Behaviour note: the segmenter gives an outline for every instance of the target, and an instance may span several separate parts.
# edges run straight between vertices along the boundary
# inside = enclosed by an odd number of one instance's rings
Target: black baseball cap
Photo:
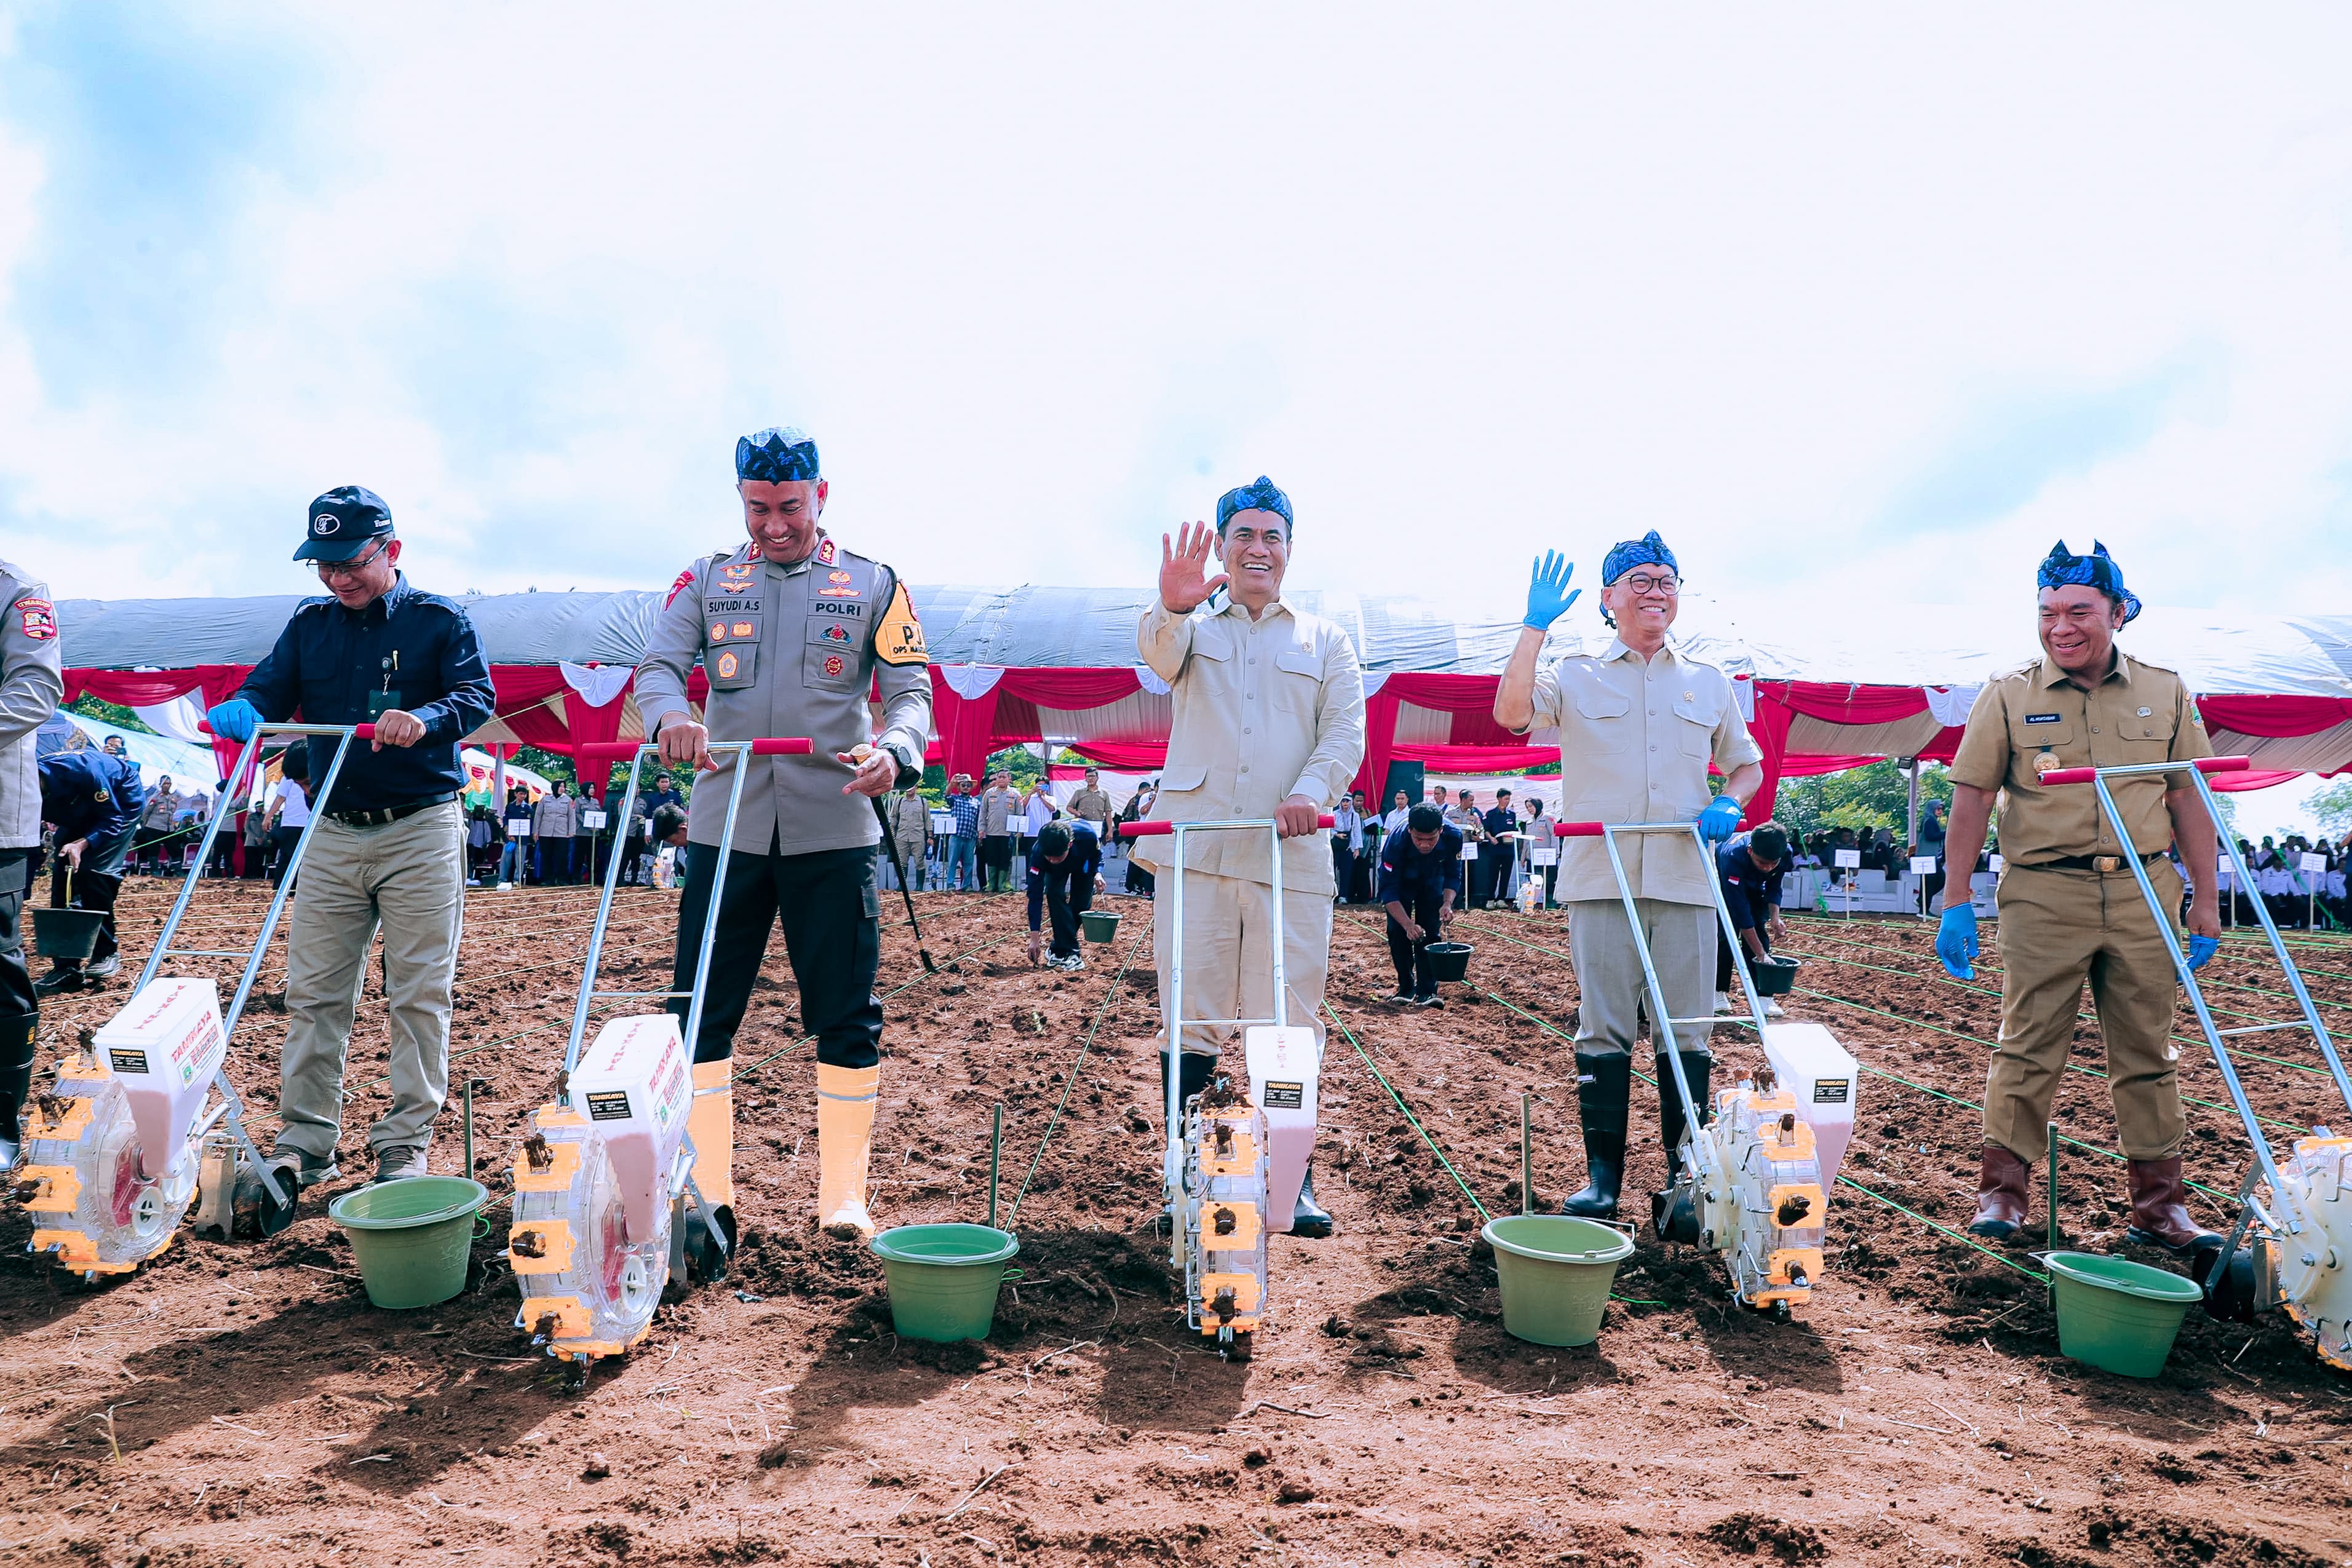
[[[358,486],[340,486],[320,496],[310,506],[306,538],[291,559],[334,562],[349,561],[362,553],[372,540],[394,534],[393,517],[385,502],[373,491]]]

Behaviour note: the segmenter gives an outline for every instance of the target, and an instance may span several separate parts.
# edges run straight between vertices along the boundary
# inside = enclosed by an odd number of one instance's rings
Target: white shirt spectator
[[[311,810],[306,791],[296,780],[281,779],[274,789],[271,797],[273,805],[278,811],[277,825],[282,828],[299,829],[307,825],[310,820]]]

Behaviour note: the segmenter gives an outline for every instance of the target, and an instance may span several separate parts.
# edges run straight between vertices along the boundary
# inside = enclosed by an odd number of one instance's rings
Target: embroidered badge
[[[675,601],[678,594],[693,582],[695,574],[694,570],[690,567],[681,572],[674,581],[664,601],[665,611]]]
[[[877,631],[875,656],[886,664],[900,667],[928,664],[927,643],[914,606],[903,582],[897,585]]]
[[[834,541],[829,537],[821,540],[814,558],[818,565],[832,566],[837,559],[836,547]]]
[[[717,673],[719,678],[731,679],[737,674],[740,665],[738,655],[732,650],[721,653],[719,660]]]
[[[747,622],[737,622],[732,623],[731,632],[734,637],[740,639],[752,636],[755,629],[753,623]]]
[[[46,599],[28,597],[17,601],[21,629],[25,636],[33,641],[55,640],[58,633],[53,604]]]
[[[724,622],[713,622],[709,629],[709,638],[714,641],[723,639],[726,633],[726,627]]]
[[[2037,778],[2052,771],[2060,766],[2059,758],[2052,752],[2045,750],[2037,755],[2034,763]]]
[[[831,622],[824,626],[820,632],[821,639],[829,642],[846,644],[851,639],[848,630],[837,622]]]
[[[860,591],[853,587],[828,587],[818,591],[820,596],[829,598],[848,598],[853,599],[861,597]]]
[[[852,574],[845,571],[835,570],[828,573],[828,580],[836,584],[845,584],[854,580]]]
[[[824,672],[828,678],[840,676],[845,669],[845,660],[841,654],[834,653],[826,656],[824,662]]]

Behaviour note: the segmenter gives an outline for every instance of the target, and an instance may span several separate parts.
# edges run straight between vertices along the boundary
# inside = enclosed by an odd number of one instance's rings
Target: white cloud
[[[928,580],[1141,581],[1160,530],[1263,470],[1300,506],[1302,579],[1510,605],[1538,544],[1570,547],[1591,573],[1609,539],[1660,526],[1697,580],[1958,602],[2018,596],[2053,537],[2105,538],[2151,602],[2336,611],[2352,590],[2351,109],[2339,79],[2352,24],[2340,10],[1832,11],[1690,19],[1540,6],[1448,16],[1402,5],[1272,12],[747,10],[650,19],[641,8],[469,7],[246,14],[240,23],[304,60],[198,225],[226,283],[196,308],[194,369],[160,380],[139,363],[82,369],[92,391],[62,395],[15,294],[0,320],[0,536],[68,595],[291,591],[302,502],[329,484],[359,479],[392,498],[428,585],[662,585],[686,554],[734,535],[728,464],[736,434],[786,420],[820,437],[842,537]],[[1995,512],[1922,533],[1896,508],[2001,413],[2136,385],[2187,361],[2206,368],[2138,439],[2050,470]],[[55,237],[59,203],[108,199],[41,183],[68,161],[58,124],[0,120],[0,289]],[[0,76],[45,68],[37,16]],[[170,309],[162,284],[100,308]]]

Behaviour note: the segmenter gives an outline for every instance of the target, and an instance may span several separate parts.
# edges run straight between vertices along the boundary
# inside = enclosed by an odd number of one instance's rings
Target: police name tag
[[[1841,849],[1833,852],[1835,866],[1839,869],[1858,870],[1861,864],[1861,851]]]
[[[1908,868],[1912,873],[1924,876],[1933,874],[1937,867],[1937,862],[1934,856],[1914,856],[1909,858]]]
[[[581,824],[592,831],[603,830],[607,824],[607,813],[602,810],[591,810],[582,814]]]
[[[2327,869],[2327,859],[2324,854],[2305,852],[2299,856],[2299,870],[2310,873],[2324,873]]]

